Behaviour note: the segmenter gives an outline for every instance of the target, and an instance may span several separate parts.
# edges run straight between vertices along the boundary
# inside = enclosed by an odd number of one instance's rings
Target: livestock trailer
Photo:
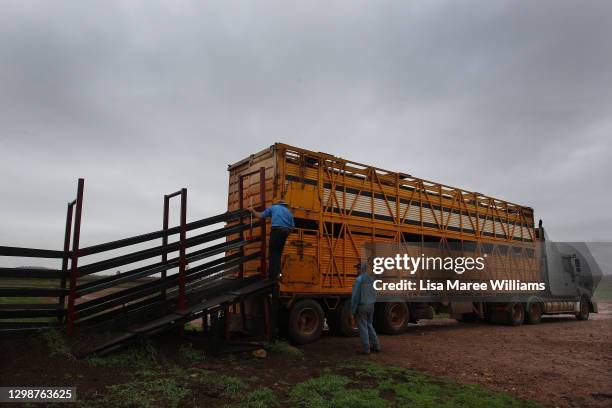
[[[433,310],[445,310],[458,319],[480,318],[513,324],[538,323],[542,314],[572,313],[582,320],[588,318],[589,312],[596,312],[596,305],[591,301],[594,279],[576,279],[577,275],[590,273],[586,267],[592,260],[547,247],[543,227],[534,225],[534,212],[532,208],[420,178],[405,173],[386,170],[323,153],[277,143],[229,166],[228,212],[248,207],[263,208],[283,198],[295,216],[295,226],[286,243],[282,259],[282,274],[279,282],[281,310],[279,323],[296,343],[312,342],[320,336],[326,322],[332,332],[341,335],[355,335],[356,330],[350,311],[350,294],[357,272],[354,266],[364,256],[367,243],[401,243],[484,244],[495,257],[498,267],[489,270],[502,276],[514,276],[526,281],[549,280],[548,274],[551,264],[568,269],[572,281],[571,290],[557,295],[549,293],[532,301],[439,301],[381,302],[376,304],[375,323],[381,331],[392,334],[403,332],[410,322],[433,317]],[[259,275],[265,268],[266,258],[247,262],[240,272],[242,276]],[[260,250],[257,244],[240,249],[246,254]],[[551,282],[552,286],[567,288],[567,284],[562,277],[560,282]],[[241,233],[259,236],[260,228]]]

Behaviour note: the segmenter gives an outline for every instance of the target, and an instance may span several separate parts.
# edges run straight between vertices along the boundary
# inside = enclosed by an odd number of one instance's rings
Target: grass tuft
[[[373,363],[358,363],[344,366],[344,369],[353,369],[357,378],[372,380],[376,381],[379,394],[392,395],[397,405],[420,408],[447,407],[502,408],[506,407],[515,408],[533,408],[542,407],[537,402],[519,400],[507,394],[488,390],[480,386],[462,384],[451,381],[437,379],[427,375],[403,368],[383,366]]]
[[[264,345],[264,348],[270,352],[273,353],[283,354],[296,357],[302,357],[304,353],[300,349],[292,345],[285,341],[275,341],[273,342],[269,342]]]
[[[240,399],[237,403],[226,405],[226,408],[274,408],[279,407],[278,399],[269,387],[260,387],[246,394],[242,397]]]
[[[136,347],[106,356],[92,356],[87,358],[86,360],[89,365],[96,367],[117,367],[134,368],[141,371],[145,370],[145,371],[158,366],[157,355],[157,350],[149,343],[143,343],[140,347]]]
[[[386,400],[380,397],[378,390],[369,388],[347,388],[347,385],[351,382],[349,378],[343,376],[326,374],[319,377],[307,380],[294,386],[289,395],[290,402],[294,405],[306,408],[328,408],[343,407],[366,408],[383,408],[389,406]]]
[[[230,398],[234,398],[240,395],[240,393],[247,389],[248,387],[244,381],[238,377],[230,376],[218,373],[210,370],[196,369],[192,369],[189,378],[201,384],[206,390],[205,394],[213,397],[222,396]]]
[[[193,348],[193,344],[185,344],[180,346],[179,351],[179,358],[182,362],[189,363],[198,362],[204,360],[205,356],[203,351]]]
[[[41,335],[45,342],[49,351],[50,356],[57,356],[66,358],[70,359],[74,359],[70,346],[66,337],[61,331],[57,330],[46,330],[41,333]]]
[[[139,380],[123,384],[107,387],[107,393],[103,397],[96,401],[92,401],[94,406],[105,407],[130,408],[150,408],[163,406],[175,408],[178,407],[182,399],[190,393],[190,390],[181,385],[173,378],[165,378],[154,380]]]
[[[99,407],[133,407],[137,408],[191,406],[204,400],[212,406],[224,406],[228,408],[254,408],[290,406],[300,408],[384,408],[388,407],[443,408],[541,408],[540,403],[518,399],[506,393],[492,391],[477,385],[468,385],[441,379],[409,369],[382,365],[368,361],[357,361],[331,367],[322,367],[317,377],[308,379],[297,384],[278,380],[273,389],[259,386],[262,380],[248,370],[236,371],[233,364],[228,364],[218,371],[205,369],[184,364],[171,365],[165,360],[158,361],[156,352],[150,345],[146,345],[103,358],[94,357],[88,360],[90,364],[104,367],[117,366],[131,368],[134,375],[128,383],[106,387],[105,395],[90,395],[85,398],[86,406]],[[179,352],[181,359],[194,361],[198,351],[189,346],[183,346]],[[267,349],[283,353],[288,349],[282,342],[268,344]],[[62,340],[51,337],[50,348],[61,348]]]
[[[380,397],[378,390],[370,388],[362,388],[356,389],[347,387],[351,381],[346,377],[338,375],[324,374],[322,376],[305,381],[296,385],[289,393],[289,399],[291,403],[297,406],[307,408],[331,408],[340,407],[363,408],[383,408],[388,406],[387,401]]]

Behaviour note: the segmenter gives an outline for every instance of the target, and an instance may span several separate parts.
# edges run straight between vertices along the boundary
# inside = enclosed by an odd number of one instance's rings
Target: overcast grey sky
[[[66,203],[75,195],[77,177],[86,178],[82,244],[87,245],[157,229],[161,224],[162,194],[188,187],[190,220],[226,210],[227,165],[279,141],[473,190],[535,208],[554,240],[612,240],[612,194],[610,189],[612,138],[612,1],[457,1],[287,2],[22,1],[0,2],[0,245],[61,248]]]

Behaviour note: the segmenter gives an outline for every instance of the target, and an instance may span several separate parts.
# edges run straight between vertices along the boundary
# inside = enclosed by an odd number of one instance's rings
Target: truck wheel
[[[323,328],[324,315],[321,307],[317,301],[310,299],[304,299],[296,302],[290,309],[288,326],[289,336],[291,340],[297,344],[306,344],[316,341],[321,335]]]
[[[522,303],[518,302],[508,303],[508,323],[513,326],[518,326],[522,324],[524,320],[525,313],[524,308]]]
[[[579,312],[575,314],[576,318],[581,321],[588,320],[589,317],[590,307],[588,299],[584,298],[582,298],[580,302],[580,307]]]
[[[359,330],[356,322],[352,314],[350,301],[344,301],[329,313],[329,318],[328,323],[330,327],[330,331],[336,336],[351,337],[359,335]]]
[[[541,303],[535,302],[528,304],[527,309],[525,315],[525,322],[529,324],[536,324],[540,323],[542,315],[542,307]]]
[[[398,334],[402,333],[406,330],[409,319],[409,309],[405,303],[397,302],[391,302],[389,303],[382,303],[376,308],[375,321],[377,325],[377,329],[381,332],[387,334]]]

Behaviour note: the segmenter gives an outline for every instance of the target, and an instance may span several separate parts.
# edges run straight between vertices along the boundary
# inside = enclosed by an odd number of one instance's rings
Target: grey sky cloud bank
[[[60,248],[66,202],[74,196],[78,176],[86,179],[82,243],[87,245],[151,230],[161,226],[162,195],[182,187],[189,188],[189,218],[196,219],[226,210],[227,165],[279,141],[477,191],[535,208],[537,218],[543,218],[552,239],[572,241],[612,240],[612,195],[609,191],[612,149],[612,45],[612,2],[503,2],[310,2],[294,5],[283,2],[8,2],[0,4],[0,245]]]

